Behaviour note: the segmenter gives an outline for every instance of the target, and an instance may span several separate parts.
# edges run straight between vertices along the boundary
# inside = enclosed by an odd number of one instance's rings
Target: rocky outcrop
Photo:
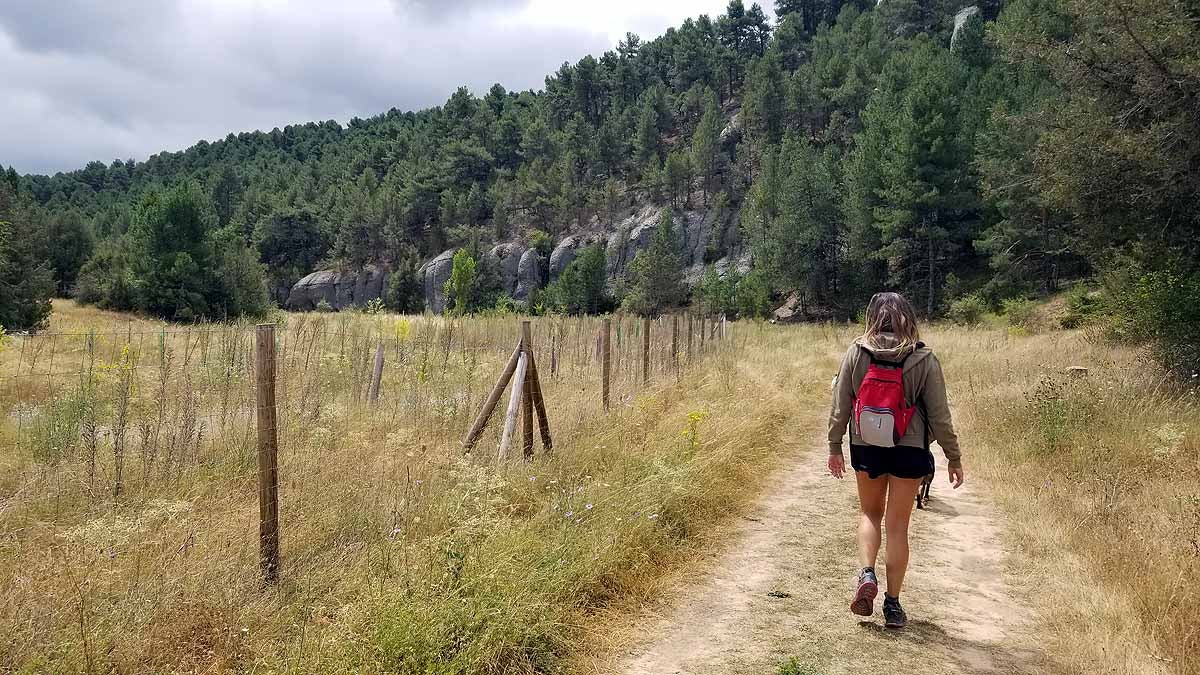
[[[496,266],[502,292],[506,293],[511,296],[515,293],[518,283],[518,269],[522,256],[527,250],[521,243],[511,242],[498,245],[492,248],[487,255],[492,264]]]
[[[604,246],[606,255],[606,274],[611,284],[628,272],[628,266],[638,252],[649,246],[662,213],[661,206],[647,205],[628,213],[610,229],[604,231],[593,222],[594,230],[565,236],[553,250],[548,261],[535,249],[529,249],[520,243],[510,242],[495,246],[485,254],[497,271],[500,289],[519,302],[528,302],[534,291],[548,281],[554,281],[585,247],[594,244]],[[675,220],[685,283],[692,286],[698,283],[710,262],[720,276],[725,276],[732,268],[745,275],[750,269],[749,255],[741,250],[735,210],[694,208],[675,210]],[[424,264],[416,274],[423,288],[426,309],[437,314],[445,310],[444,286],[452,271],[454,250],[447,250]],[[713,261],[718,254],[724,257]]]
[[[742,138],[741,110],[733,114],[729,122],[720,134],[720,142],[722,146],[727,148],[735,145]]]
[[[378,300],[383,298],[387,284],[388,271],[374,266],[369,266],[357,272],[349,271],[325,270],[314,272],[304,277],[294,285],[288,294],[286,305],[288,309],[295,311],[313,311],[324,303],[332,309],[339,310],[349,307],[365,305],[373,300]]]
[[[426,310],[440,314],[445,310],[446,302],[444,287],[451,274],[455,249],[449,249],[418,268],[417,277],[422,284],[424,292]]]
[[[610,235],[606,245],[606,273],[608,277],[615,278],[622,275],[636,256],[637,252],[649,246],[658,220],[658,214],[647,214],[644,210],[624,223],[622,227]]]
[[[527,302],[533,293],[541,284],[541,275],[538,251],[529,248],[520,256],[517,272],[517,284],[511,295],[516,301]]]
[[[752,268],[751,257],[748,252],[744,252],[739,255],[727,255],[714,262],[712,266],[719,277],[723,278],[732,270],[742,276],[749,274]]]
[[[783,305],[773,311],[772,321],[778,323],[788,323],[800,321],[803,317],[802,308],[802,299],[799,292],[793,291],[786,299]]]
[[[953,50],[962,30],[970,19],[981,15],[981,10],[978,6],[972,5],[962,9],[955,15],[954,24],[954,28],[951,40],[951,50]]]
[[[549,263],[549,277],[552,282],[575,259],[580,251],[587,246],[598,241],[600,236],[592,234],[582,234],[565,237],[552,252]]]

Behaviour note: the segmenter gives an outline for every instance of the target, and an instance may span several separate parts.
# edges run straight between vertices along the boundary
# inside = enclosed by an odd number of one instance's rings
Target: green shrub
[[[1200,372],[1200,342],[1195,338],[1200,328],[1200,274],[1187,269],[1187,264],[1176,261],[1165,265],[1166,269],[1144,271],[1136,267],[1129,270],[1126,280],[1113,291],[1113,306],[1115,317],[1115,332],[1120,337],[1147,344],[1158,362],[1179,378],[1190,379]]]
[[[981,321],[988,308],[986,303],[978,294],[971,294],[960,298],[951,303],[946,315],[951,322],[961,325],[970,326],[978,325]]]
[[[465,314],[471,310],[477,289],[478,268],[475,259],[464,249],[458,249],[453,258],[451,274],[446,281],[443,288],[446,299],[447,311],[460,315]]]
[[[772,310],[771,295],[771,290],[765,274],[760,270],[754,270],[736,282],[736,296],[737,314],[742,318],[764,318],[770,315]],[[731,274],[735,274],[736,270],[731,270]]]
[[[535,250],[543,257],[549,257],[553,249],[553,241],[551,237],[547,232],[537,229],[532,229],[527,236],[527,243],[528,247]]]
[[[1095,318],[1102,310],[1102,301],[1099,293],[1091,289],[1085,284],[1078,284],[1069,290],[1065,297],[1066,312],[1060,318],[1060,325],[1066,329],[1073,329],[1081,326]]]
[[[519,313],[523,308],[519,303],[506,293],[501,293],[497,297],[494,305],[490,312],[492,315],[510,315]]]
[[[417,314],[422,312],[424,308],[424,289],[416,274],[417,265],[410,261],[399,265],[389,273],[387,280],[387,287],[385,293],[385,301],[388,309],[401,314]]]
[[[778,675],[818,675],[819,671],[817,668],[809,663],[800,661],[797,657],[791,657],[786,661],[779,663],[777,671]]]
[[[567,265],[556,281],[547,286],[542,297],[546,304],[554,311],[573,315],[602,313],[611,307],[611,301],[607,294],[606,257],[604,249],[600,244],[594,244],[585,248],[577,258]]]
[[[1064,382],[1046,377],[1025,397],[1028,405],[1027,413],[1019,417],[1032,423],[1032,429],[1035,433],[1034,447],[1038,450],[1049,453],[1071,449],[1077,436],[1081,432],[1095,433],[1094,427],[1099,413],[1096,402],[1097,395],[1088,383],[1072,381]]]
[[[1037,302],[1024,298],[1012,298],[1002,301],[1002,311],[1010,327],[1028,329],[1032,327],[1037,308]]]

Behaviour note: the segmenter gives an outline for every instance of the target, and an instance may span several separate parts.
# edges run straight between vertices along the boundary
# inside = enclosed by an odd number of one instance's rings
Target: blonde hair
[[[860,339],[863,344],[876,349],[894,349],[901,352],[915,349],[920,339],[920,335],[914,310],[910,302],[900,294],[892,292],[881,292],[874,295],[868,303],[865,318],[865,331]]]

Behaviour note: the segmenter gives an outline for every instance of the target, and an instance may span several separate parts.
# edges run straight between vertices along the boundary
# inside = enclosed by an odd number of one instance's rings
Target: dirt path
[[[912,529],[913,550],[904,597],[911,624],[905,631],[884,631],[878,609],[871,621],[858,621],[847,610],[852,575],[856,569],[854,535],[857,514],[853,480],[836,481],[827,475],[823,448],[794,456],[732,533],[727,549],[706,563],[694,584],[679,592],[659,616],[647,616],[637,632],[650,638],[622,658],[614,672],[624,675],[764,674],[777,672],[779,663],[794,657],[802,667],[795,672],[827,675],[864,672],[965,673],[1053,673],[1030,632],[1030,613],[1005,573],[1006,557],[994,511],[977,483],[969,483],[956,493],[948,489],[941,465],[929,510],[914,512]]]

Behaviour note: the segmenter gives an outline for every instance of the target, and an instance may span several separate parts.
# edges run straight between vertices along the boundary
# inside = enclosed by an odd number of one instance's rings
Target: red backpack
[[[870,365],[859,388],[854,406],[854,412],[858,433],[865,444],[880,447],[895,447],[906,432],[917,407],[906,407],[902,376],[904,365],[911,353],[898,363],[880,360],[866,347],[861,347],[870,358]]]

